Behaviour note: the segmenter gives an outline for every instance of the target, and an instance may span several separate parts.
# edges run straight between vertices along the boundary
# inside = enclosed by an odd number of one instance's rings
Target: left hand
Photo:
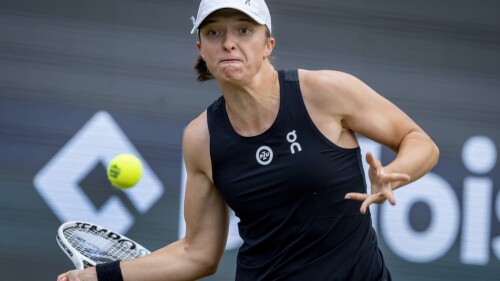
[[[369,151],[366,155],[366,160],[370,167],[368,172],[371,184],[371,194],[363,193],[347,193],[345,198],[363,202],[360,208],[360,213],[365,214],[367,209],[372,203],[381,204],[388,200],[392,206],[396,204],[396,202],[393,193],[393,187],[401,186],[401,182],[406,183],[410,181],[410,177],[408,174],[400,173],[386,173],[380,161],[376,159]]]
[[[61,274],[57,277],[57,281],[98,281],[96,272],[95,267],[90,267],[84,270],[72,270],[65,273]]]

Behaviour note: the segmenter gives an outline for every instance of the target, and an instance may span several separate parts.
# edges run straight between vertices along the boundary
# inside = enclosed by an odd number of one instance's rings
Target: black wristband
[[[110,262],[96,265],[96,274],[97,272],[98,281],[123,281],[123,279],[120,267],[120,261],[112,261],[114,262]]]

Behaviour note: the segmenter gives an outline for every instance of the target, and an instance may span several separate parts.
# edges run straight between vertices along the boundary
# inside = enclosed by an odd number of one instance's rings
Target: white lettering
[[[497,258],[500,259],[500,236],[498,236],[494,238],[492,242],[493,251]],[[496,198],[496,202],[495,207],[497,219],[500,219],[500,192],[498,192]]]
[[[291,152],[293,155],[296,151],[296,148],[299,152],[302,151],[302,149],[299,143],[292,143],[290,147]]]
[[[489,251],[491,208],[492,194],[493,184],[490,178],[469,177],[464,180],[463,205],[463,216],[462,233],[460,257],[462,262],[466,264],[481,265],[486,265],[489,261]]]
[[[473,136],[468,139],[465,143],[462,150],[462,159],[465,166],[468,170],[474,173],[479,174],[485,174],[492,170],[496,164],[497,150],[495,145],[493,141],[487,137],[483,136]]]
[[[397,191],[397,205],[394,206],[387,204],[382,205],[382,215],[380,219],[382,231],[388,245],[394,253],[404,259],[412,262],[421,263],[430,262],[443,256],[451,247],[455,241],[458,234],[459,218],[460,211],[458,201],[454,192],[450,185],[441,177],[433,173],[429,173],[418,181],[408,185]],[[410,224],[409,217],[409,213],[413,204],[423,202],[429,206],[431,211],[431,219],[430,226],[425,230],[420,232],[414,230]]]
[[[295,130],[292,130],[294,131],[288,133],[286,137],[287,141],[290,143],[292,143],[296,141],[297,139],[297,135]]]
[[[298,151],[302,151],[302,149],[301,145],[297,142],[296,143],[297,137],[297,135],[295,129],[287,134],[286,138],[289,143],[291,143],[290,148],[292,154],[294,154]]]
[[[491,207],[493,191],[493,183],[491,179],[487,177],[480,177],[470,176],[464,179],[463,196],[463,215],[462,234],[460,258],[463,263],[477,265],[486,265],[489,261],[489,246],[491,226],[491,220],[492,212]],[[483,136],[473,136],[466,141],[462,150],[462,160],[466,168],[470,171],[476,174],[485,174],[490,172],[494,167],[496,163],[496,148],[492,140]]]

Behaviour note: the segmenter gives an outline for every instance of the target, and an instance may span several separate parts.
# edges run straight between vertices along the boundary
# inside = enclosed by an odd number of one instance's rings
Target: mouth
[[[225,64],[238,63],[242,61],[238,59],[237,59],[223,59],[218,62],[221,64]]]

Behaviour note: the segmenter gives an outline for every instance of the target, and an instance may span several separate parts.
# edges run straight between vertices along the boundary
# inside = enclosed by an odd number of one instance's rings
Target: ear
[[[265,46],[264,54],[264,58],[266,58],[270,56],[273,50],[275,45],[275,41],[274,37],[271,37],[267,39]]]
[[[196,44],[198,50],[201,57],[204,59],[204,54],[202,50],[202,47],[200,41],[197,41]]]

